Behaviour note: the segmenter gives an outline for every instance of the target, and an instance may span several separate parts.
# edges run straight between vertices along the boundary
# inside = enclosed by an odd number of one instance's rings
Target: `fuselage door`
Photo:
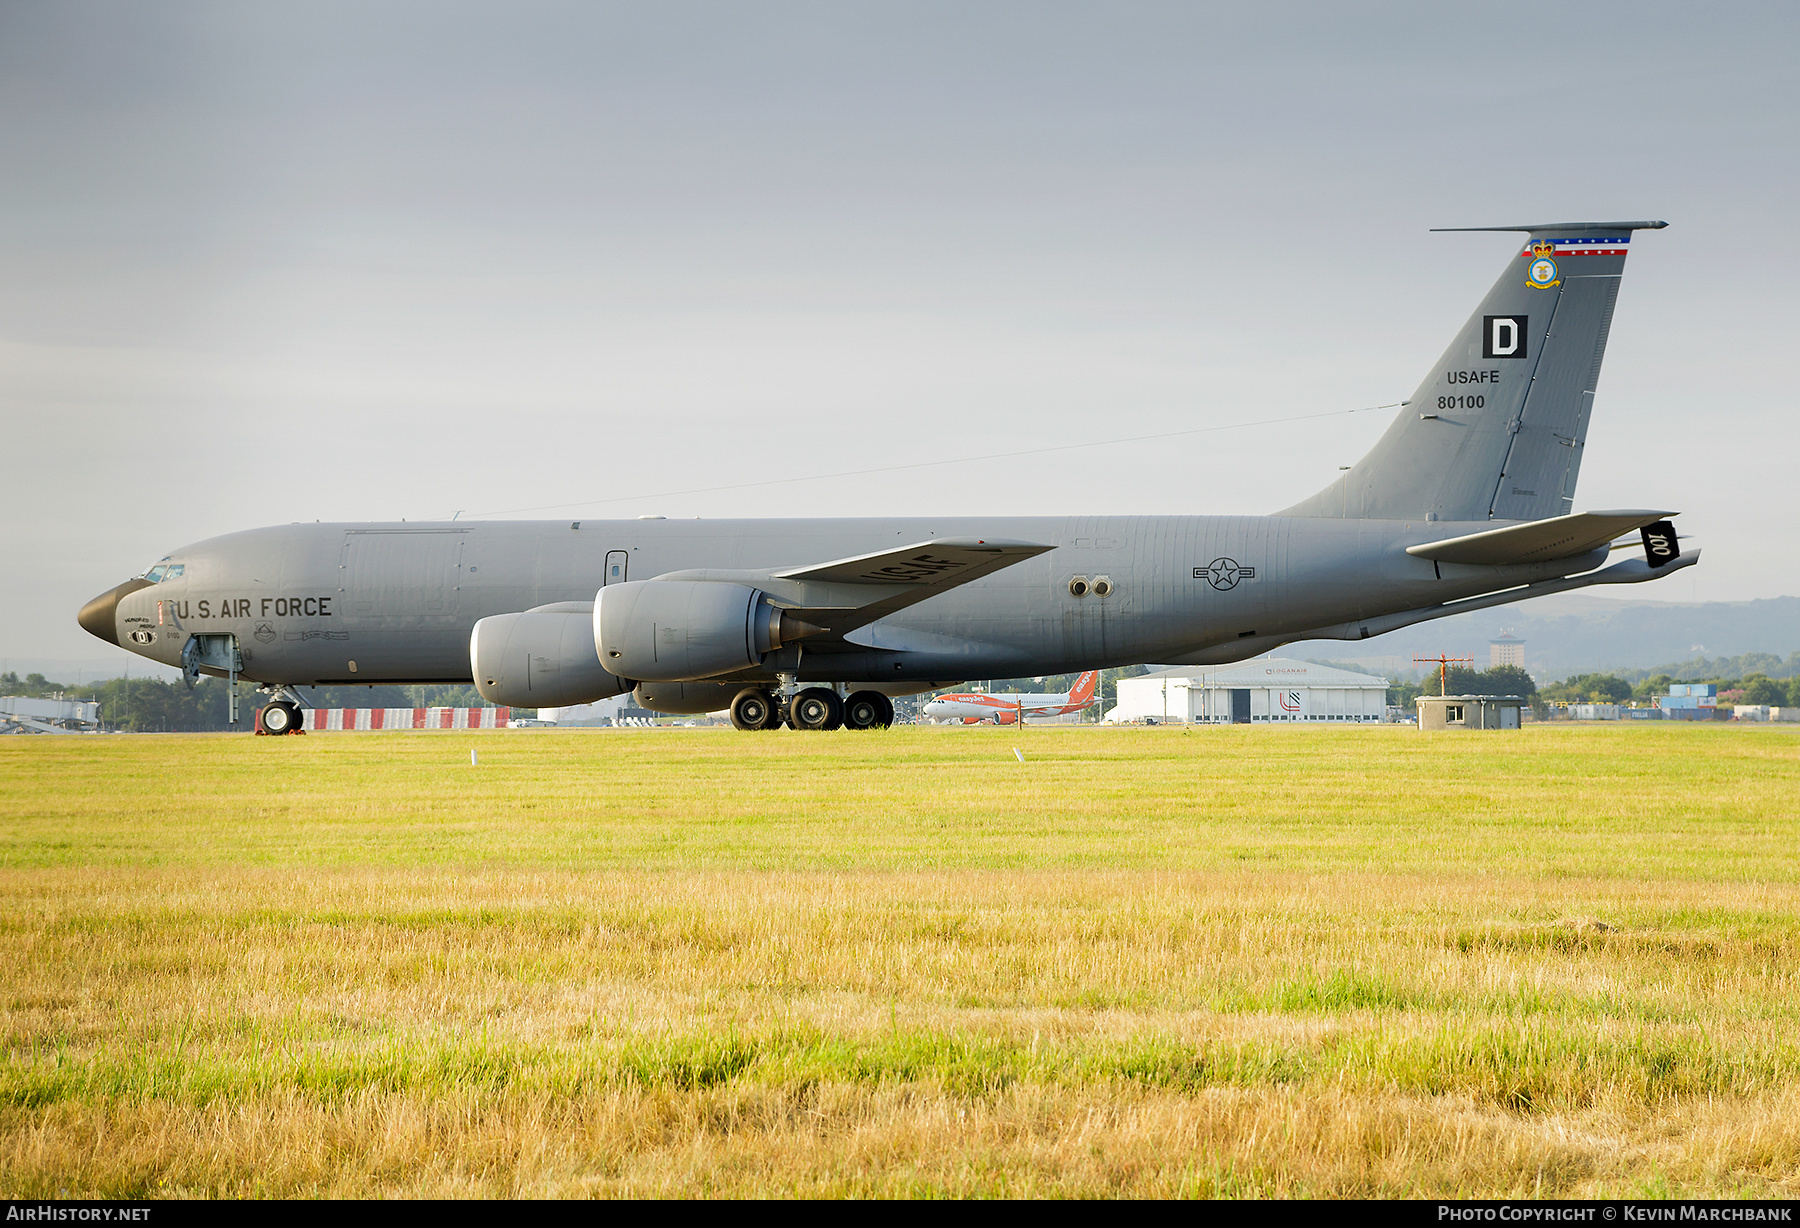
[[[607,552],[602,586],[625,582],[627,578],[629,554],[621,549]]]
[[[340,570],[345,589],[330,621],[346,642],[328,645],[318,667],[320,677],[343,679],[357,673],[358,681],[413,680],[444,677],[446,660],[467,668],[469,629],[461,620],[466,529],[408,528],[348,529]]]
[[[466,533],[459,530],[348,530],[342,570],[346,578],[349,619],[364,628],[397,631],[457,626],[464,561],[462,555]]]

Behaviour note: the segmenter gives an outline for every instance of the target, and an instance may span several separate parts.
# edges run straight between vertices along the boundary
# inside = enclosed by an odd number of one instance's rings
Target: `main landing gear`
[[[812,686],[797,690],[784,701],[774,693],[757,687],[747,688],[735,697],[730,708],[732,723],[739,730],[769,730],[785,724],[795,730],[871,729],[889,727],[895,718],[892,702],[883,694],[873,691],[858,691],[843,699],[832,687]]]
[[[842,701],[835,691],[821,687],[809,687],[794,694],[788,703],[788,724],[796,730],[835,730],[843,725]]]
[[[735,697],[730,707],[730,715],[734,727],[741,731],[776,729],[781,723],[780,706],[772,693],[754,688],[746,688]]]
[[[883,693],[872,691],[853,692],[843,702],[843,727],[858,730],[889,727],[894,721],[894,707],[892,701]]]

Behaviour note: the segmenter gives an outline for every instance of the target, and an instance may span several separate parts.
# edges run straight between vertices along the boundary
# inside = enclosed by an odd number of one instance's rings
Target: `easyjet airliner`
[[[1025,717],[1063,715],[1081,711],[1094,703],[1099,671],[1088,671],[1081,674],[1069,692],[1050,694],[1025,693],[995,694],[968,692],[940,696],[925,705],[924,714],[933,719],[959,719],[966,724],[986,722],[1003,725],[1017,723],[1022,712]]]

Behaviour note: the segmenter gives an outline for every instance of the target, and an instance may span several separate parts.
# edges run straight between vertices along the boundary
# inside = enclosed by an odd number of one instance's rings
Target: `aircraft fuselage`
[[[201,541],[167,557],[182,568],[179,578],[112,590],[111,630],[122,647],[174,666],[189,635],[231,634],[241,649],[243,677],[278,685],[469,682],[471,628],[484,617],[560,602],[591,602],[603,584],[696,569],[783,568],[942,538],[993,537],[1041,543],[1055,548],[901,610],[849,639],[803,645],[797,655],[733,677],[774,677],[779,667],[805,681],[891,684],[1059,673],[1155,661],[1243,659],[1303,632],[1588,570],[1606,560],[1604,551],[1524,567],[1459,566],[1408,555],[1405,546],[1494,528],[1496,524],[1252,516],[1127,516],[758,520],[725,519],[521,522],[311,523],[260,528]],[[101,634],[107,611],[89,606],[82,624]],[[1077,576],[1089,582],[1084,596],[1071,590]]]

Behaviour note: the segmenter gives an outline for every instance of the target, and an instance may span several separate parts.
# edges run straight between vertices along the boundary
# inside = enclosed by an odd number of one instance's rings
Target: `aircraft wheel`
[[[892,723],[892,706],[885,695],[878,692],[864,690],[852,693],[843,703],[843,724],[845,728],[857,730],[885,727]]]
[[[293,731],[299,725],[299,712],[293,705],[283,702],[274,702],[264,707],[260,714],[261,727],[265,733],[274,736],[284,735]]]
[[[840,727],[843,722],[843,705],[835,691],[822,687],[810,687],[795,694],[789,701],[789,721],[795,729],[828,731]]]
[[[742,731],[773,729],[780,723],[777,706],[768,692],[755,688],[746,688],[735,697],[730,707],[730,717],[735,728]]]

